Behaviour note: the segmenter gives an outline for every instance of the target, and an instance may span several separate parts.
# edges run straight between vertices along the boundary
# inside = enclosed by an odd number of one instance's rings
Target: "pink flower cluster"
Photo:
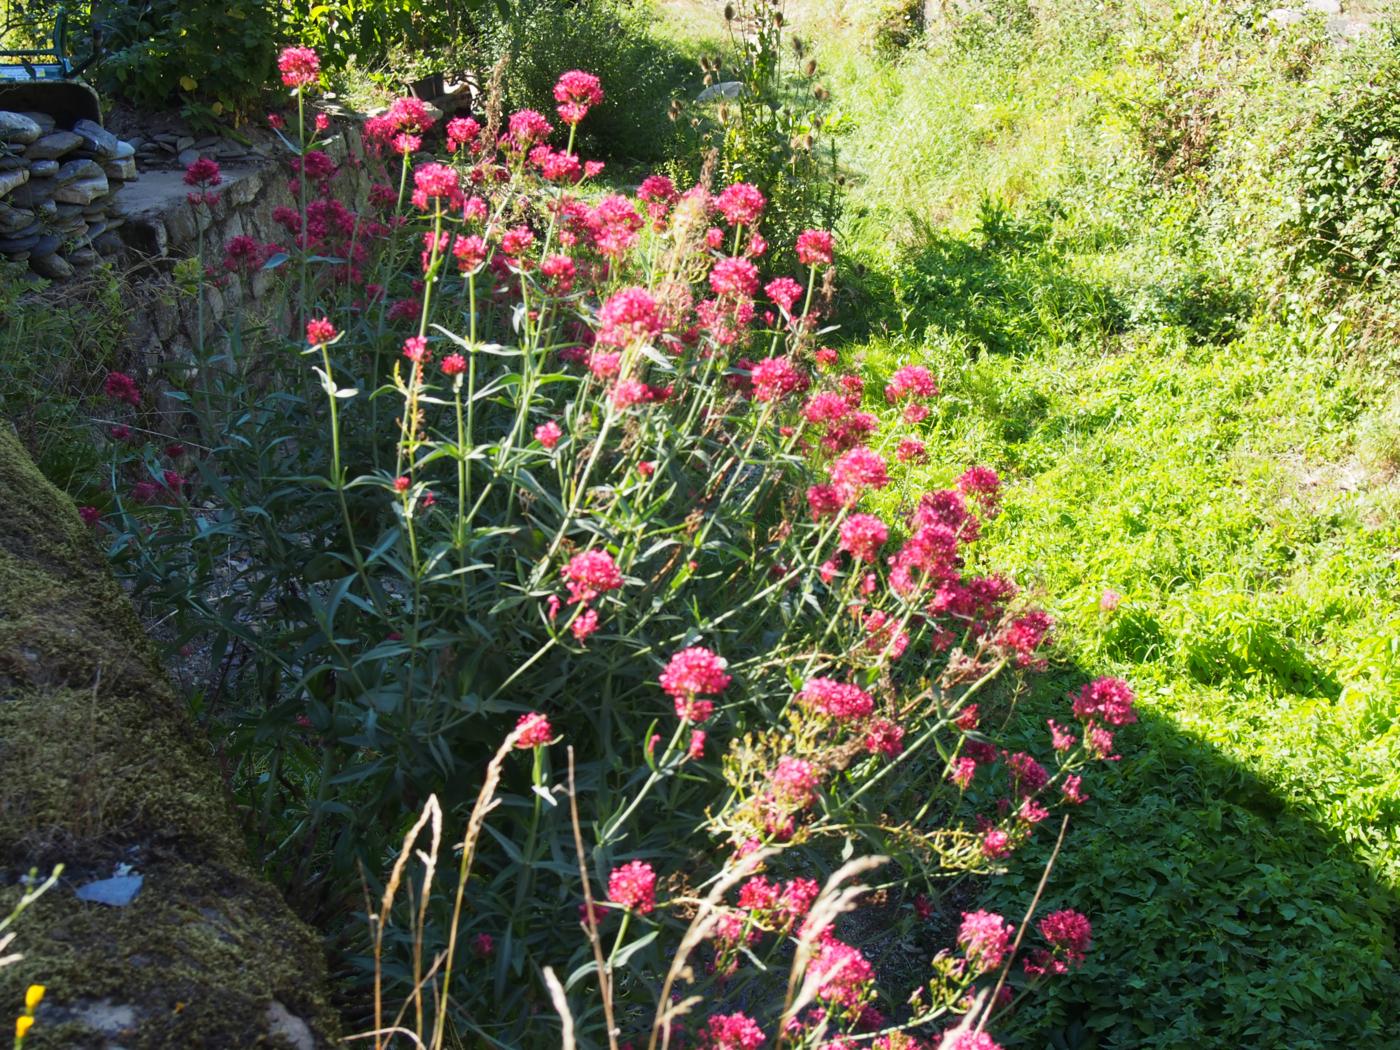
[[[539,713],[528,713],[523,715],[518,719],[516,728],[523,731],[516,741],[516,748],[527,749],[542,746],[549,743],[553,736],[553,732],[547,717]]]
[[[1023,962],[1023,967],[1029,975],[1063,974],[1083,963],[1092,941],[1092,927],[1087,917],[1072,909],[1064,909],[1047,914],[1036,926],[1049,945],[1049,949],[1035,949]]]
[[[997,969],[1005,959],[1016,929],[1009,924],[998,914],[982,910],[969,913],[964,913],[957,937],[957,943],[962,948],[973,973],[977,974],[984,973]]]
[[[727,186],[718,196],[715,201],[716,209],[730,226],[752,226],[758,223],[767,201],[758,188],[748,183],[738,182]]]
[[[764,1044],[766,1038],[760,1026],[745,1014],[735,1012],[728,1014],[717,1014],[709,1017],[702,1038],[702,1046],[708,1050],[756,1050]]]
[[[712,716],[714,708],[714,702],[699,698],[721,694],[733,680],[726,670],[725,661],[710,650],[701,646],[692,646],[674,654],[658,679],[664,691],[673,698],[677,717],[684,721],[703,723]]]
[[[599,104],[605,99],[600,80],[596,75],[580,70],[572,70],[561,75],[553,90],[553,95],[558,104],[557,111],[561,120],[568,125],[577,125],[583,120],[591,107]]]
[[[615,869],[610,873],[608,884],[608,898],[613,902],[643,914],[649,913],[655,909],[656,872],[651,865],[641,861],[634,860]]]
[[[313,49],[293,46],[285,48],[281,53],[278,60],[278,65],[283,85],[294,89],[307,86],[319,81],[320,67],[319,57]]]
[[[870,695],[855,685],[826,678],[818,677],[807,680],[798,696],[803,705],[839,721],[852,721],[865,718],[873,712],[874,702]]]

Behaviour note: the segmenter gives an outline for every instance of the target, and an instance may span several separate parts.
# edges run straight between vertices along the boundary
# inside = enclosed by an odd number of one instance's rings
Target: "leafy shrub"
[[[1234,36],[1239,31],[1249,32],[1245,13],[1225,5],[1173,4],[1169,12],[1151,12],[1144,17],[1145,27],[1131,39],[1121,62],[1111,73],[1095,77],[1096,88],[1129,128],[1139,147],[1165,180],[1198,179],[1214,157],[1226,121],[1221,98],[1233,61]]]
[[[179,104],[195,121],[212,117],[245,115],[271,79],[279,34],[279,6],[254,0],[151,0],[141,3],[98,1],[91,10],[94,23],[101,31],[100,61],[94,70],[99,87],[139,107],[157,109]]]
[[[1292,234],[1299,239],[1296,261],[1317,266],[1343,280],[1363,283],[1396,270],[1396,240],[1400,232],[1400,98],[1400,38],[1391,38],[1383,46],[1378,61],[1363,63],[1320,112],[1297,164],[1299,175],[1299,216]]]
[[[924,29],[924,5],[922,0],[898,0],[881,8],[871,32],[871,43],[877,55],[892,59],[915,42]]]
[[[1055,807],[1076,804],[1085,767],[1112,752],[1114,728],[1134,720],[1127,684],[1107,678],[1084,687],[1052,733],[1053,761],[998,747],[996,725],[1015,706],[1021,674],[1042,666],[1049,624],[1005,579],[971,574],[963,559],[999,503],[996,474],[972,468],[952,486],[918,494],[893,484],[923,452],[909,432],[931,414],[937,384],[924,367],[904,364],[875,393],[816,340],[828,304],[831,235],[812,229],[797,239],[798,279],[775,273],[763,289],[752,251],[766,221],[764,196],[751,184],[687,190],[650,178],[634,197],[592,195],[577,157],[551,149],[544,116],[523,110],[500,127],[449,124],[452,164],[409,165],[430,120],[407,99],[366,129],[389,163],[364,215],[335,200],[332,164],[303,132],[294,145],[302,205],[281,215],[293,244],[285,253],[241,239],[226,247],[226,272],[272,267],[288,282],[299,333],[268,359],[205,347],[177,390],[200,419],[200,447],[113,442],[109,505],[88,510],[140,594],[170,613],[181,644],[208,647],[202,696],[258,843],[297,901],[349,945],[362,885],[405,843],[373,910],[376,1032],[385,998],[405,1001],[404,1024],[437,1047],[449,1025],[479,1041],[518,1046],[554,1037],[550,1001],[592,1040],[614,1025],[642,1036],[659,1025],[775,1031],[796,1017],[807,1043],[872,1024],[929,1029],[978,993],[974,1019],[997,1010],[991,982],[1028,989],[1082,962],[1090,931],[1079,916],[1045,916],[1011,975],[1010,927],[997,915],[965,917],[959,936],[928,926],[945,886],[1005,869]],[[883,1006],[871,967],[894,923],[923,958],[943,948],[913,996]],[[888,856],[865,923],[840,922],[843,872],[814,904],[818,884],[858,850]],[[393,903],[421,832],[425,858],[465,819],[456,895],[433,892],[431,863],[413,868],[413,901]],[[598,102],[593,81],[576,71],[558,82],[569,123]],[[683,983],[701,998],[658,1020],[688,954],[704,961]],[[108,393],[139,419],[148,401],[131,377],[110,375]],[[216,184],[218,169],[204,161],[187,174],[197,198]],[[291,52],[284,71],[309,86],[315,61]],[[588,936],[560,944],[581,903]]]
[[[1377,472],[1400,473],[1400,394],[1392,393],[1388,399],[1383,399],[1366,413],[1359,422],[1357,435],[1359,456],[1365,465]]]
[[[549,112],[555,104],[552,93],[559,70],[578,67],[592,71],[610,85],[606,100],[591,114],[580,144],[598,156],[651,163],[672,157],[678,150],[678,130],[668,115],[673,99],[696,81],[693,61],[652,34],[647,9],[613,0],[528,0],[512,8],[509,18],[492,20],[482,33],[481,46],[488,56],[509,56],[504,92],[508,106]]]
[[[324,0],[308,5],[286,5],[284,16],[289,37],[317,50],[329,69],[342,69],[351,64],[366,69],[378,69],[395,55],[419,55],[442,71],[444,52],[450,54],[467,40],[472,39],[489,18],[488,0],[455,0],[451,3],[422,3],[415,0]],[[503,0],[498,0],[491,6],[503,17],[511,6]],[[396,63],[395,72],[403,72]]]
[[[835,136],[840,133],[840,116],[831,111],[829,90],[817,79],[819,66],[800,37],[786,37],[781,7],[759,0],[725,7],[733,59],[730,68],[713,55],[704,60],[706,86],[715,88],[721,83],[737,85],[737,95],[688,107],[692,122],[700,129],[700,155],[716,157],[715,174],[723,181],[746,181],[763,186],[768,199],[765,229],[784,263],[799,231],[810,226],[835,226],[840,213],[840,183]]]

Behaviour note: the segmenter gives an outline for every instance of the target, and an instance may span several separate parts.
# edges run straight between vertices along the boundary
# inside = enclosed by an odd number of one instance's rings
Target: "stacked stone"
[[[32,272],[49,279],[63,279],[99,261],[101,255],[121,251],[121,241],[112,231],[123,222],[114,205],[114,196],[124,183],[136,179],[135,149],[91,120],[78,120],[71,129],[57,129],[54,118],[44,113],[0,111],[0,255],[11,261],[27,261]]]

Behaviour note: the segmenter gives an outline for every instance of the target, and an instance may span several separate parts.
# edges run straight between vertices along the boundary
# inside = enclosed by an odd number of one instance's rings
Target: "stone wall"
[[[146,172],[124,189],[117,202],[126,254],[123,264],[139,308],[133,310],[128,334],[132,352],[145,366],[191,360],[199,338],[199,305],[193,295],[180,289],[175,264],[203,253],[203,263],[214,278],[206,282],[204,309],[205,340],[218,340],[227,329],[233,310],[259,321],[271,320],[284,306],[268,293],[274,287],[273,273],[259,270],[247,277],[223,270],[224,247],[235,238],[246,235],[261,243],[287,244],[290,234],[272,218],[278,207],[297,208],[294,185],[284,159],[271,152],[224,164],[216,204],[191,204],[180,170]],[[370,187],[361,132],[352,125],[322,146],[340,168],[334,184],[337,195],[349,205],[363,206]]]
[[[83,118],[63,127],[55,116],[39,110],[23,112],[0,109],[0,256],[13,262],[27,262],[33,272],[46,279],[64,279],[100,261],[100,253],[111,254],[120,249],[120,241],[109,235],[122,221],[112,214],[115,196],[125,182],[136,179],[135,147],[121,141],[93,120]]]

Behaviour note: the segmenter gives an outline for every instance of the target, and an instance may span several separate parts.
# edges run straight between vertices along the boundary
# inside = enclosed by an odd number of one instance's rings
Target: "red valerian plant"
[[[657,175],[631,197],[588,189],[596,170],[572,154],[576,130],[603,90],[587,72],[566,73],[555,92],[569,141],[556,152],[549,118],[532,111],[448,120],[442,161],[417,156],[440,130],[417,100],[401,99],[364,128],[381,181],[363,210],[339,200],[322,124],[306,112],[315,63],[289,51],[282,67],[298,100],[286,245],[262,265],[285,280],[296,321],[284,346],[252,366],[240,355],[210,358],[190,401],[208,438],[177,467],[147,456],[144,502],[120,501],[107,521],[122,562],[139,585],[177,610],[184,634],[211,639],[218,708],[270,861],[309,914],[344,919],[421,806],[373,914],[375,1043],[395,1043],[383,1000],[398,995],[419,1045],[440,1047],[450,1029],[496,1046],[542,1042],[558,1023],[548,1005],[597,1044],[732,1046],[995,1046],[982,1029],[1006,1015],[1002,992],[1024,993],[1084,960],[1089,923],[1056,911],[1024,954],[1004,917],[971,911],[922,986],[891,997],[877,979],[888,948],[844,917],[857,906],[891,910],[876,926],[922,923],[949,879],[1004,871],[1053,815],[1083,802],[1082,778],[1134,718],[1128,686],[1103,678],[1074,696],[1037,757],[998,740],[996,729],[1023,675],[1043,666],[1053,626],[1008,580],[970,571],[969,551],[999,507],[1000,478],[974,467],[944,489],[905,491],[912,430],[938,409],[937,379],[917,361],[901,365],[878,397],[824,340],[835,279],[833,235],[807,229],[794,246],[803,274],[765,273],[764,191],[751,184],[677,186]],[[437,856],[443,818],[464,820],[455,892],[442,893],[427,862],[411,910],[393,902],[408,865]],[[853,881],[877,862],[839,862],[858,848],[887,855],[878,895]],[[133,380],[113,374],[108,391],[134,414],[144,404]],[[113,473],[138,473],[138,454],[119,444]]]

